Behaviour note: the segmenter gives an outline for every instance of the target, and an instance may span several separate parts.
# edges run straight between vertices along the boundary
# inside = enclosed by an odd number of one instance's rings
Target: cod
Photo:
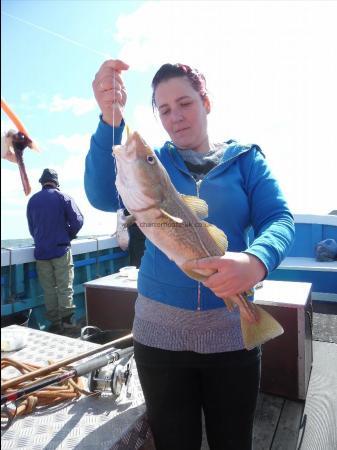
[[[188,261],[214,256],[223,256],[227,250],[228,244],[227,237],[223,231],[204,220],[208,214],[208,206],[205,201],[197,197],[180,194],[173,185],[166,170],[154,152],[137,132],[131,132],[124,145],[116,145],[113,149],[116,165],[116,188],[130,214],[127,219],[127,225],[136,222],[146,237],[183,271],[191,278],[201,282],[217,271],[212,269],[192,270],[188,267]],[[222,299],[230,311],[235,307],[239,307],[242,336],[245,348],[249,350],[283,333],[283,328],[272,316],[260,307],[247,300],[247,292],[232,297]]]

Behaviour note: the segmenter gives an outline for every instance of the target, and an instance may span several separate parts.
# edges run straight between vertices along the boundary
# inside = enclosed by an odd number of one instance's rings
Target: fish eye
[[[155,158],[152,156],[147,156],[147,162],[152,165],[155,164]]]

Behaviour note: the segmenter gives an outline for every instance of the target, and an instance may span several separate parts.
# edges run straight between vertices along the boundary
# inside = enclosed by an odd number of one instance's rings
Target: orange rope
[[[7,411],[12,420],[15,417],[31,413],[40,406],[54,405],[64,401],[77,399],[82,395],[98,395],[87,391],[84,388],[83,378],[75,377],[72,379],[64,380],[56,385],[52,385],[47,388],[43,388],[39,391],[33,393],[17,401],[16,409]],[[1,358],[1,371],[7,367],[12,367],[23,373],[21,374],[32,372],[39,368],[39,366],[28,363],[20,362],[13,360],[10,358]],[[8,394],[21,388],[29,386],[29,382],[19,382],[9,388],[4,390],[2,394]],[[61,368],[48,374],[48,377],[63,373],[66,370]],[[38,377],[33,380],[35,381],[42,380],[47,377]]]

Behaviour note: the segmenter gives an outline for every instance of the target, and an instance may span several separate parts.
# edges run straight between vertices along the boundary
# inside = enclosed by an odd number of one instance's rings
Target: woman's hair
[[[191,85],[200,95],[203,99],[207,94],[206,85],[206,81],[204,75],[196,70],[186,65],[178,63],[176,64],[170,64],[168,63],[161,66],[155,75],[152,81],[152,106],[154,110],[156,106],[155,99],[155,91],[159,83],[176,77],[187,77]]]

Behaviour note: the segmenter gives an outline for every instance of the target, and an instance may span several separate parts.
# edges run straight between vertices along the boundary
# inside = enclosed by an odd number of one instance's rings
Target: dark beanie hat
[[[57,172],[55,170],[46,168],[43,172],[39,180],[39,181],[42,185],[46,183],[51,182],[55,183],[57,187],[59,187],[58,176]]]

